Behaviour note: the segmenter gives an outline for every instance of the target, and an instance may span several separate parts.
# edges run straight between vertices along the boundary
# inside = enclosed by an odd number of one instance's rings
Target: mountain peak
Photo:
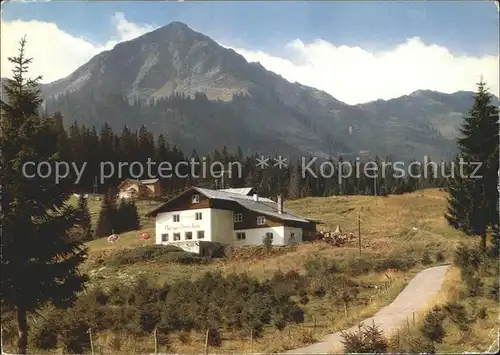
[[[187,35],[194,35],[205,36],[201,33],[197,32],[184,23],[179,21],[173,21],[168,24],[158,28],[142,36],[155,36],[155,34],[168,35],[176,34]]]

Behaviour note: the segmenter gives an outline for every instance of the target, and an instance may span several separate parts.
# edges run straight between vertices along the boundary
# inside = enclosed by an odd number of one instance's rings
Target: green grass
[[[449,262],[455,246],[462,241],[469,241],[463,235],[449,227],[443,215],[446,207],[446,194],[437,188],[403,195],[385,197],[355,196],[308,198],[286,202],[287,207],[302,215],[322,220],[319,230],[333,230],[339,225],[344,232],[353,232],[357,237],[358,223],[357,218],[359,210],[361,218],[362,256],[369,260],[386,257],[393,253],[408,258],[420,259],[426,250],[433,261],[432,265],[418,264],[407,272],[387,272],[393,281],[385,290],[374,293],[368,290],[363,291],[358,302],[351,306],[346,317],[342,305],[333,305],[328,298],[321,299],[311,298],[310,303],[303,307],[306,313],[306,320],[304,324],[289,327],[277,338],[274,329],[269,328],[262,339],[254,340],[252,350],[261,352],[280,351],[301,346],[315,339],[319,340],[329,333],[347,328],[372,315],[393,300],[415,273],[422,269],[436,264],[435,257],[441,251]],[[243,257],[243,253],[234,253],[233,259],[218,259],[204,265],[180,265],[175,263],[150,261],[117,267],[103,267],[103,261],[109,258],[119,249],[136,247],[154,243],[153,238],[146,242],[140,239],[140,232],[145,231],[154,236],[154,220],[142,218],[141,230],[121,234],[120,242],[110,245],[105,237],[88,243],[89,257],[82,269],[92,274],[91,281],[101,285],[110,284],[138,274],[145,274],[154,279],[160,284],[166,281],[171,282],[185,278],[196,278],[208,271],[220,271],[225,274],[232,273],[248,273],[264,280],[279,270],[304,272],[304,263],[310,258],[327,257],[345,265],[359,257],[357,240],[343,247],[335,247],[322,243],[306,243],[268,255],[254,254],[260,257]],[[239,335],[225,333],[222,349],[211,349],[215,352],[250,351],[249,340]],[[190,352],[203,350],[203,334],[191,334],[192,341],[184,344],[174,336],[173,345],[177,352]],[[359,282],[383,285],[389,283],[386,274],[372,272],[354,277]],[[157,206],[159,202],[138,201],[140,216]],[[147,337],[143,340],[137,339],[129,347],[148,351],[151,339]],[[94,223],[98,215],[100,201],[90,201],[89,205]],[[116,335],[109,334],[99,341],[106,342],[108,338]]]

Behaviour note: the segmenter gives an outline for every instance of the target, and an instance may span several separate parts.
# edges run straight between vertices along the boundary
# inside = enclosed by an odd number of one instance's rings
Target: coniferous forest
[[[451,168],[449,162],[418,161],[414,160],[401,165],[404,171],[398,171],[392,166],[390,157],[370,159],[366,158],[344,159],[340,157],[320,160],[312,156],[293,161],[285,160],[286,167],[277,165],[279,156],[266,156],[268,166],[261,167],[258,163],[263,156],[257,153],[245,156],[239,148],[236,152],[230,152],[224,145],[207,156],[201,156],[196,150],[185,152],[166,141],[163,134],[155,135],[143,126],[136,130],[131,130],[127,125],[119,132],[114,131],[107,122],[99,127],[88,127],[75,122],[65,129],[62,116],[56,112],[55,118],[62,155],[61,161],[74,162],[79,167],[86,163],[84,173],[74,187],[75,192],[94,192],[105,193],[110,188],[116,188],[120,181],[126,178],[145,179],[159,177],[166,197],[174,195],[192,185],[210,188],[222,188],[251,186],[256,188],[261,195],[273,197],[280,193],[290,199],[312,196],[351,195],[382,195],[408,193],[420,188],[437,187],[444,187]],[[159,173],[157,168],[161,162],[168,162],[172,168],[178,165],[178,174],[173,168],[168,172],[164,171]],[[148,159],[153,163],[150,175],[147,170]],[[339,168],[343,168],[342,177],[339,179]],[[141,169],[138,165],[142,166],[143,174],[139,176]],[[101,172],[105,173],[105,177],[101,180]],[[178,162],[188,162],[184,166]],[[353,173],[349,174],[349,164]]]

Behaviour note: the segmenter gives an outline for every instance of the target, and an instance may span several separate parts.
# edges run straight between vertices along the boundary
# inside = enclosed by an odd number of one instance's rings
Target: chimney
[[[259,199],[258,194],[253,194],[253,198],[255,202],[256,200],[258,203]]]
[[[277,197],[278,213],[283,213],[283,202],[282,195],[278,195]]]

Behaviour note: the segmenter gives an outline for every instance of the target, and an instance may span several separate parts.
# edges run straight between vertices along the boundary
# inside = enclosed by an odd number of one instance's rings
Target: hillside
[[[118,243],[110,244],[104,238],[88,242],[89,256],[82,268],[91,277],[86,293],[80,297],[76,306],[65,313],[48,308],[42,310],[32,331],[35,339],[60,331],[58,317],[62,318],[62,324],[70,327],[61,334],[59,346],[73,340],[73,334],[85,334],[75,343],[88,347],[87,327],[92,327],[93,345],[98,353],[150,353],[154,351],[153,330],[148,324],[154,323],[154,312],[167,312],[160,322],[181,322],[186,329],[180,330],[181,325],[170,325],[166,331],[159,328],[157,349],[161,352],[190,353],[203,351],[205,332],[190,325],[188,317],[196,316],[197,322],[206,322],[205,317],[213,313],[206,307],[225,296],[222,288],[229,282],[260,282],[270,284],[276,295],[290,294],[289,306],[295,303],[301,308],[283,320],[274,316],[264,324],[256,337],[244,327],[236,331],[220,322],[221,342],[209,347],[210,353],[247,352],[280,352],[301,347],[319,340],[327,334],[346,329],[371,316],[394,299],[417,272],[430,266],[452,261],[455,247],[460,243],[474,244],[473,238],[467,238],[447,225],[443,215],[446,205],[446,194],[437,188],[407,194],[386,197],[352,196],[301,199],[287,202],[287,207],[297,212],[324,221],[319,229],[329,231],[339,225],[343,231],[357,233],[359,211],[361,218],[361,257],[357,239],[343,247],[336,247],[320,242],[275,248],[266,251],[263,247],[244,247],[234,249],[225,257],[208,260],[186,255],[167,248],[152,248],[152,240],[142,241],[139,233],[146,231],[154,234],[154,220],[142,218],[142,230],[123,233]],[[470,337],[479,339],[473,343],[481,349],[491,341],[488,331],[495,325],[496,310],[490,306],[485,320],[475,323]],[[144,307],[145,298],[167,290],[166,306],[174,308],[169,312],[164,308],[166,303],[149,303]],[[455,334],[451,333],[443,347],[451,351],[461,351],[464,344],[456,341]],[[142,217],[158,203],[144,201],[137,204]],[[94,224],[99,211],[99,201],[89,200],[89,206]],[[4,333],[6,346],[11,347],[12,329],[7,324]],[[231,308],[219,307],[217,312],[231,316]],[[129,303],[117,313],[115,308],[124,300]],[[72,314],[80,319],[78,324],[68,323]],[[443,299],[432,301],[441,304],[453,296],[446,294]],[[454,271],[452,275],[456,291],[458,282]],[[343,300],[342,292],[347,292],[348,298]],[[182,297],[175,302],[169,297]],[[223,278],[213,285],[214,278]],[[247,295],[253,288],[244,288]],[[248,300],[248,307],[256,306]],[[491,280],[484,286],[490,288]]]
[[[246,152],[278,153],[293,156],[311,154],[324,157],[368,151],[370,155],[391,156],[398,158],[416,158],[429,155],[436,159],[449,158],[454,148],[452,139],[473,93],[459,92],[451,95],[428,91],[418,91],[410,95],[390,100],[351,106],[337,100],[326,93],[297,83],[291,83],[256,63],[248,63],[243,57],[232,50],[222,47],[208,37],[191,29],[183,23],[175,22],[130,41],[120,43],[111,50],[100,53],[67,77],[42,87],[48,112],[60,110],[68,122],[77,121],[99,127],[106,120],[119,130],[126,124],[135,128],[144,123],[149,130],[166,133],[167,139],[184,150],[205,152],[225,145],[233,151],[239,146]]]
[[[333,260],[353,281],[370,286],[355,297],[346,318],[342,305],[333,304],[330,298],[309,296],[309,303],[302,305],[306,313],[304,324],[289,327],[288,335],[276,342],[274,328],[266,329],[264,337],[254,340],[253,349],[264,352],[281,351],[301,346],[320,339],[327,333],[340,330],[352,325],[357,321],[372,315],[383,306],[391,302],[416,272],[431,265],[452,260],[454,248],[461,242],[472,242],[448,226],[443,216],[446,204],[446,194],[437,188],[403,195],[376,198],[368,196],[309,198],[287,202],[287,207],[301,214],[322,220],[319,230],[328,231],[340,226],[344,232],[352,232],[357,235],[357,211],[361,212],[362,258],[358,257],[358,242],[339,248],[320,243],[305,244],[294,247],[275,248],[270,254],[257,247],[235,248],[231,258],[216,259],[206,264],[183,265],[178,263],[151,259],[130,264],[119,264],[125,250],[136,250],[132,255],[140,256],[138,250],[146,245],[151,245],[154,241],[144,242],[139,237],[139,231],[122,234],[119,244],[111,244],[102,239],[89,242],[90,257],[84,268],[91,273],[93,283],[103,286],[125,281],[135,275],[147,275],[159,284],[175,280],[198,279],[205,271],[220,272],[225,276],[234,273],[251,275],[263,280],[270,278],[276,272],[296,272],[307,276],[311,271],[311,260]],[[245,351],[251,346],[246,338],[225,331],[223,346],[212,350],[216,352]],[[203,348],[203,334],[190,333],[190,339],[186,344],[173,337],[169,348],[179,352],[195,352]],[[142,351],[150,351],[147,337],[128,345]],[[143,219],[144,227],[140,230],[154,233],[153,220]],[[153,207],[145,203],[139,205],[141,216]],[[90,206],[95,218],[98,210],[98,202],[92,202]],[[374,284],[379,287],[379,291],[370,291]],[[391,266],[391,270],[384,270],[384,263]],[[103,345],[104,338],[98,338]],[[430,261],[425,261],[426,254]]]

